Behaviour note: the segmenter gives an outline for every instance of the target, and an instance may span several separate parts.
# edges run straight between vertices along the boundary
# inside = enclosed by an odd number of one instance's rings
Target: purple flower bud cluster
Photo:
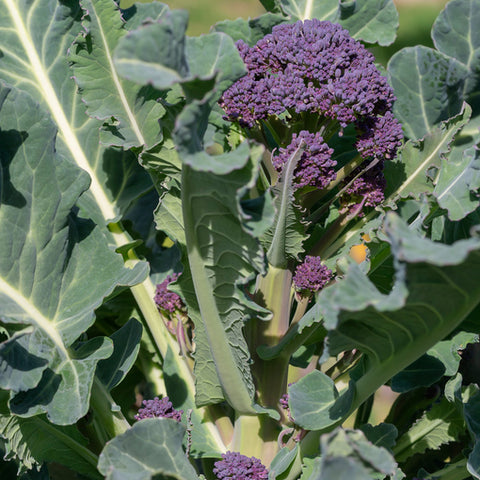
[[[352,178],[355,178],[351,184],[347,187],[340,200],[346,210],[347,207],[350,211],[356,207],[360,210],[364,207],[374,207],[382,203],[384,199],[385,179],[383,173],[383,162],[376,163],[376,165],[369,169],[357,178],[355,177],[363,167],[360,167],[351,174],[344,182],[348,185]],[[358,215],[363,217],[363,211]]]
[[[289,402],[289,397],[288,393],[284,393],[286,394],[283,394],[279,401],[280,405],[283,409],[287,410],[289,409],[289,405],[288,400]]]
[[[384,116],[372,117],[368,117],[363,119],[357,123],[357,129],[361,132],[356,144],[356,148],[363,158],[391,159],[395,157],[396,153],[402,142],[403,135],[401,126],[389,110]]]
[[[145,400],[142,402],[145,408],[140,408],[134,418],[137,420],[141,420],[147,418],[157,418],[161,417],[166,418],[171,418],[177,421],[177,422],[181,422],[181,418],[183,411],[174,409],[171,402],[167,396],[160,399],[156,397],[152,400]]]
[[[294,285],[297,291],[309,295],[321,289],[333,278],[333,272],[321,263],[321,258],[317,256],[306,256],[304,262],[297,266],[293,280]]]
[[[175,273],[171,275],[168,275],[164,281],[157,285],[156,292],[154,300],[160,310],[163,310],[168,312],[173,313],[178,310],[185,310],[184,305],[180,297],[175,293],[168,290],[168,285],[173,282],[177,280],[180,275],[179,273]]]
[[[391,108],[394,100],[393,92],[385,77],[381,76],[374,64],[374,57],[362,44],[352,38],[346,29],[330,22],[314,19],[278,25],[254,46],[249,48],[243,41],[238,41],[237,46],[247,68],[248,73],[225,92],[221,100],[228,119],[239,122],[243,127],[253,127],[257,121],[286,111],[298,114],[309,112],[334,120],[344,127],[362,117],[382,115]]]
[[[222,460],[215,462],[213,472],[218,480],[268,480],[268,469],[262,464],[260,460],[254,457],[248,457],[237,452],[229,452],[222,454]]]
[[[303,140],[305,148],[294,172],[295,184],[296,189],[303,187],[310,186],[322,189],[327,187],[330,182],[336,178],[336,174],[334,168],[338,162],[332,160],[333,149],[328,146],[324,141],[320,133],[311,133],[302,129],[298,135],[294,133],[290,144],[285,148],[279,148],[279,154],[273,157],[272,161],[276,170],[281,173],[284,166],[300,145]]]

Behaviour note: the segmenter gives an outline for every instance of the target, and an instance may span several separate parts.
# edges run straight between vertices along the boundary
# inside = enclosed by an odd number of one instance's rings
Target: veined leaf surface
[[[112,0],[81,0],[81,5],[84,12],[82,25],[85,31],[80,34],[70,49],[68,60],[72,62],[75,79],[87,108],[87,112],[90,116],[107,123],[102,129],[101,141],[105,144],[121,146],[127,149],[133,146],[151,148],[162,139],[158,119],[165,113],[165,109],[157,100],[159,93],[150,87],[141,87],[118,76],[113,63],[113,51],[120,39],[128,33],[118,8]],[[160,14],[167,11],[164,5],[158,5]],[[115,123],[111,121],[113,116]]]
[[[96,222],[103,223],[118,218],[123,206],[151,186],[148,176],[140,167],[132,154],[125,153],[120,150],[103,146],[99,142],[99,132],[102,122],[85,115],[85,106],[72,78],[72,73],[65,58],[68,50],[79,33],[83,31],[81,23],[82,12],[78,0],[67,0],[60,2],[53,0],[39,0],[34,2],[11,0],[0,0],[2,11],[0,18],[0,48],[3,54],[0,64],[0,77],[10,84],[28,92],[50,112],[58,130],[57,150],[88,173],[91,179],[90,190],[82,196],[80,204]],[[118,238],[118,242],[125,243],[125,239]]]
[[[2,345],[3,364],[0,379],[1,387],[12,389],[10,408],[18,415],[29,416],[45,412],[53,423],[71,424],[87,413],[90,390],[97,361],[110,355],[112,351],[111,342],[100,337],[91,340],[77,349],[73,343],[94,322],[94,310],[117,285],[139,282],[146,272],[143,268],[131,270],[124,267],[121,257],[109,248],[102,232],[89,220],[78,217],[71,211],[79,196],[88,188],[89,180],[87,175],[55,152],[56,129],[50,118],[28,94],[0,84],[0,147],[2,163],[0,225],[1,250],[0,273],[0,317],[4,323],[32,326]]]

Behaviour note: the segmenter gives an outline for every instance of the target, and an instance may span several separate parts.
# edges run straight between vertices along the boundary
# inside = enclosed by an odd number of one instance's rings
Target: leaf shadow
[[[28,133],[24,131],[10,130],[6,131],[0,129],[0,161],[1,165],[0,180],[0,205],[2,204],[9,205],[16,208],[23,208],[27,203],[25,198],[22,193],[17,190],[11,181],[10,172],[10,167],[12,162],[15,157],[18,150],[28,137]]]

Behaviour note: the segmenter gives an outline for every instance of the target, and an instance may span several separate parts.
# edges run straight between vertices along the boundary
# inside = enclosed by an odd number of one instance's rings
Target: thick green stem
[[[235,421],[235,431],[230,450],[235,451],[247,456],[253,456],[260,459],[264,465],[268,467],[278,451],[278,445],[277,440],[280,430],[278,423],[272,419],[267,415],[239,415]]]

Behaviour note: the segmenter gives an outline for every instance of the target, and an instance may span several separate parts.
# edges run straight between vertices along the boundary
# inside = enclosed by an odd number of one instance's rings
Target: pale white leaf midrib
[[[313,4],[314,3],[313,0],[306,0],[304,13],[301,19],[303,20],[310,19],[312,18]]]
[[[4,0],[7,8],[17,32],[18,37],[25,51],[30,62],[30,67],[32,72],[38,83],[38,88],[42,91],[44,98],[57,125],[77,165],[88,173],[91,178],[91,183],[90,190],[95,199],[102,214],[107,222],[115,217],[115,210],[106,195],[99,181],[91,167],[75,134],[72,127],[68,121],[54,89],[46,72],[40,60],[31,37],[23,21],[15,0]]]
[[[97,19],[97,23],[103,45],[104,45],[105,54],[110,70],[115,87],[119,95],[123,108],[126,113],[132,128],[141,146],[146,144],[145,140],[142,134],[139,126],[127,100],[125,93],[113,63],[113,59],[110,53],[109,47],[105,33],[100,20],[100,17],[95,10],[95,7],[92,1],[92,8],[94,11]]]
[[[2,278],[0,276],[0,292],[4,293],[9,298],[24,311],[27,316],[27,321],[31,321],[39,328],[53,341],[56,346],[58,351],[63,358],[67,359],[69,356],[59,332],[55,328],[53,322],[48,319],[21,293]]]

